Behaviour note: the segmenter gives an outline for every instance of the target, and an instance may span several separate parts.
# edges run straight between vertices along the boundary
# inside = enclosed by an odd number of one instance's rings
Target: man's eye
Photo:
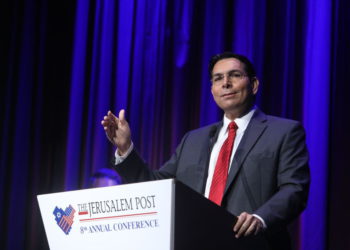
[[[242,74],[238,72],[236,72],[230,75],[233,77],[236,78],[241,78],[242,76]]]
[[[217,76],[216,78],[215,76],[213,80],[216,82],[219,81],[223,79],[223,76]]]

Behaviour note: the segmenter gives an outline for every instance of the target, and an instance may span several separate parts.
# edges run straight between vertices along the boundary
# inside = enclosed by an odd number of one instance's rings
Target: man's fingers
[[[246,215],[247,214],[244,213],[240,214],[240,216],[238,216],[238,219],[234,227],[234,232],[236,232],[237,233],[240,229],[244,222],[246,217]]]
[[[101,123],[101,124],[104,128],[104,130],[111,129],[109,130],[114,130],[118,129],[118,125],[115,121],[108,119],[104,119],[106,120],[102,120]]]
[[[245,236],[247,236],[253,233],[254,231],[254,234],[257,226],[257,224],[256,220],[253,220],[253,221],[245,232],[244,235]]]
[[[238,219],[234,227],[234,231],[237,232],[239,231],[245,221],[248,214],[245,212],[241,213],[238,217]]]
[[[244,212],[239,215],[236,225],[234,226],[234,230],[236,238],[240,238],[242,236],[246,236],[254,234],[255,235],[259,233],[262,230],[263,226],[261,221],[257,218],[252,215],[245,212]]]
[[[236,238],[240,238],[242,236],[256,235],[260,232],[262,228],[262,224],[260,220],[252,215],[247,213],[243,212],[238,218],[236,225],[234,227],[235,236]]]
[[[248,218],[247,217],[245,221],[242,225],[239,230],[236,234],[237,239],[238,238],[245,234],[247,230],[250,226],[251,224],[251,220]]]
[[[108,117],[110,117],[112,119],[116,119],[117,117],[109,110],[107,113]]]
[[[119,121],[119,119],[110,111],[108,111],[107,116],[104,116],[104,118],[102,122],[100,123],[105,126],[117,125]]]
[[[118,125],[119,119],[110,111],[108,111],[107,116],[104,116],[102,121],[101,122],[102,125],[106,133],[107,137],[110,141],[113,141],[113,139],[116,135],[116,130],[118,130]]]
[[[107,116],[104,117],[104,119],[110,123],[114,124],[113,123],[117,124],[118,122],[118,118],[110,111],[108,111]]]

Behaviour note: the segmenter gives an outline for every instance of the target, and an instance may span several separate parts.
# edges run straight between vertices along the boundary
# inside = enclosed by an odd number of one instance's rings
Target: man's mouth
[[[239,92],[228,92],[230,93],[226,93],[222,95],[221,96],[221,97],[226,98],[233,97]]]

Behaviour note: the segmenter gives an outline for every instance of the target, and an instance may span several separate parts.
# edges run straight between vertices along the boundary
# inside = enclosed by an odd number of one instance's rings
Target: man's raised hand
[[[110,111],[108,111],[107,116],[104,116],[104,118],[101,122],[102,125],[106,133],[106,135],[108,139],[112,144],[116,146],[118,150],[118,154],[121,155],[125,154],[131,145],[131,133],[130,128],[127,121],[125,119],[125,110],[121,109],[119,113],[119,117],[117,117]]]

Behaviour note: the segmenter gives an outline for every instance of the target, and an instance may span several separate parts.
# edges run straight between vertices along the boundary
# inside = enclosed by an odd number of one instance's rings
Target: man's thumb
[[[126,121],[125,120],[125,110],[123,109],[121,109],[119,113],[119,120],[122,122]]]

